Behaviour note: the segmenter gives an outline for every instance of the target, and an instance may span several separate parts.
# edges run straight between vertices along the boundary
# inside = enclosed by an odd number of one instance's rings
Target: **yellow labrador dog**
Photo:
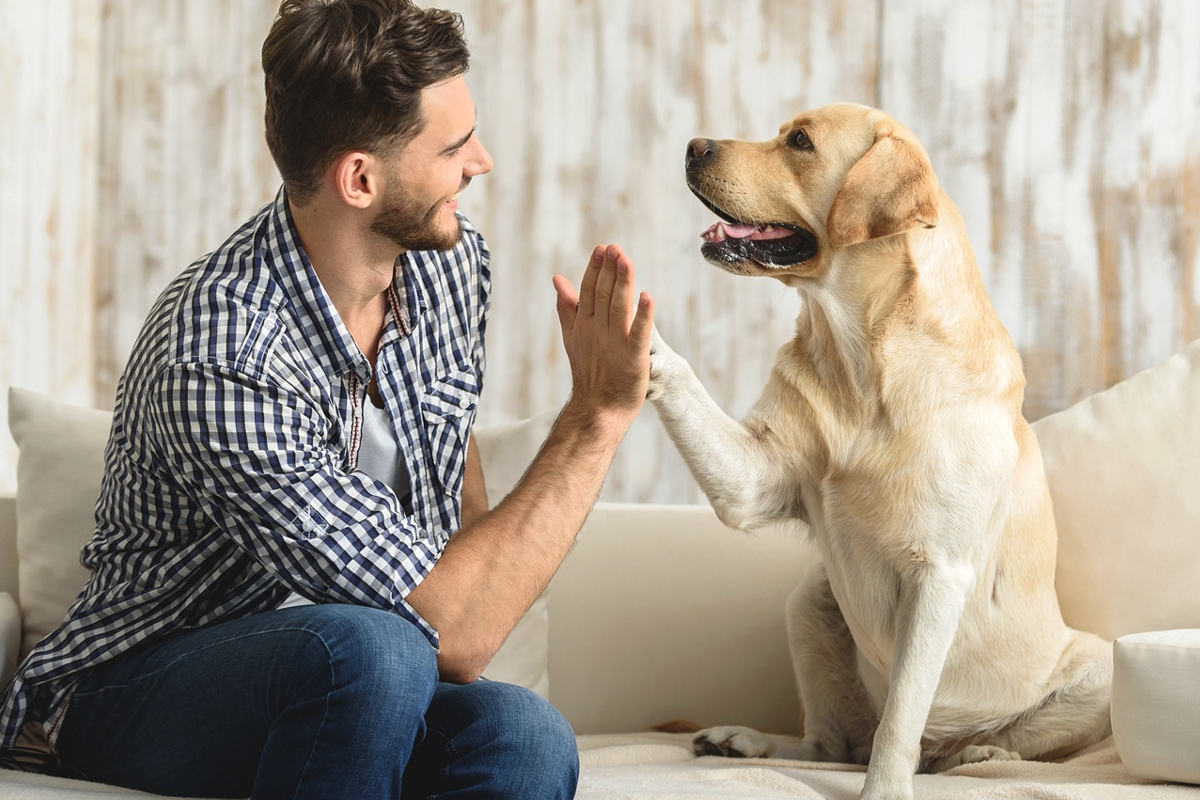
[[[686,158],[687,185],[721,219],[703,234],[703,257],[735,274],[773,277],[798,290],[803,300],[795,338],[780,349],[764,393],[743,422],[733,421],[712,401],[687,363],[654,334],[650,400],[721,520],[743,530],[790,520],[803,522],[822,555],[822,566],[789,599],[788,631],[803,712],[799,740],[733,727],[703,730],[694,741],[698,753],[869,763],[862,798],[911,798],[913,772],[990,759],[1055,758],[1107,737],[1111,671],[1110,644],[1064,625],[1055,593],[1056,528],[1038,444],[1022,414],[1024,380],[1020,358],[988,300],[959,212],[940,186],[924,149],[911,132],[878,109],[839,104],[799,115],[767,142],[692,140]]]

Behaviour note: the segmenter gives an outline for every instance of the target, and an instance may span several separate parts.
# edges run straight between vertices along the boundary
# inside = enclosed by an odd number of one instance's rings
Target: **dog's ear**
[[[928,157],[920,145],[890,128],[880,127],[874,145],[850,170],[836,194],[827,218],[826,233],[832,245],[840,247],[903,232],[919,226],[931,228],[937,225],[939,185]]]

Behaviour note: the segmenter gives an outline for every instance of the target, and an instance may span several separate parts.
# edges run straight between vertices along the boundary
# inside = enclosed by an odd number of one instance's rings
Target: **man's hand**
[[[646,396],[649,380],[651,331],[653,327],[653,300],[648,293],[635,294],[633,263],[617,244],[594,249],[583,277],[578,296],[569,280],[558,274],[552,279],[558,295],[557,308],[564,345],[572,371],[572,403],[589,412],[613,419],[623,432],[637,414]]]

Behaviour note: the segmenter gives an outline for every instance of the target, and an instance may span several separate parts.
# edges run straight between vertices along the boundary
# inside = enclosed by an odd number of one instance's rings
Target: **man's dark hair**
[[[266,141],[292,200],[301,205],[315,196],[326,168],[341,154],[351,150],[387,153],[419,134],[425,123],[420,101],[420,90],[467,71],[469,56],[460,15],[439,9],[422,9],[408,0],[284,0],[262,48],[266,95]]]

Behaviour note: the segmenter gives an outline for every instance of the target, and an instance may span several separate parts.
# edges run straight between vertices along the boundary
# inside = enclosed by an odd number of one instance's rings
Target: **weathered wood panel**
[[[0,1],[0,211],[0,420],[7,420],[7,388],[12,385],[38,389],[86,406],[94,401],[94,367],[89,353],[95,336],[93,291],[96,227],[95,198],[98,165],[99,0],[64,0],[36,3]],[[7,432],[0,436],[0,492],[14,492],[16,448]]]
[[[1033,418],[1055,411],[1158,362],[1200,334],[1196,313],[1198,128],[1200,67],[1200,4],[1176,1],[1050,2],[1046,0],[925,0],[914,4],[888,4],[884,15],[880,104],[908,123],[926,144],[944,185],[963,211],[994,303],[1025,359],[1028,384],[1026,411]]]
[[[487,235],[494,252],[495,302],[489,337],[490,369],[480,421],[496,422],[559,406],[570,390],[549,279],[557,271],[578,280],[588,250],[599,241],[620,241],[634,257],[642,286],[656,296],[661,331],[692,362],[718,402],[736,417],[756,399],[778,345],[790,335],[799,300],[781,285],[733,278],[701,261],[697,237],[712,218],[683,186],[683,150],[692,136],[764,139],[799,110],[839,99],[878,104],[911,126],[926,143],[942,181],[963,212],[992,298],[1027,362],[1030,416],[1051,412],[1160,360],[1200,332],[1200,3],[1183,0],[925,0],[904,4],[861,0],[442,0],[465,15],[474,57],[468,80],[479,107],[480,134],[497,167],[463,194],[463,208]],[[116,381],[146,311],[171,276],[216,245],[275,191],[277,178],[262,140],[260,45],[276,10],[277,0],[0,0],[0,355],[0,383],[39,388],[77,402],[110,405]],[[629,501],[701,501],[677,455],[648,409],[624,443],[604,496]],[[11,442],[0,436],[0,492],[13,486]]]
[[[100,107],[99,238],[95,268],[97,331],[93,349],[98,404],[111,407],[119,377],[147,311],[166,283],[192,261],[215,248],[277,191],[279,179],[263,140],[264,103],[260,51],[278,4],[273,0],[205,0],[201,2],[163,2],[159,0],[106,0],[102,28],[104,75]]]

